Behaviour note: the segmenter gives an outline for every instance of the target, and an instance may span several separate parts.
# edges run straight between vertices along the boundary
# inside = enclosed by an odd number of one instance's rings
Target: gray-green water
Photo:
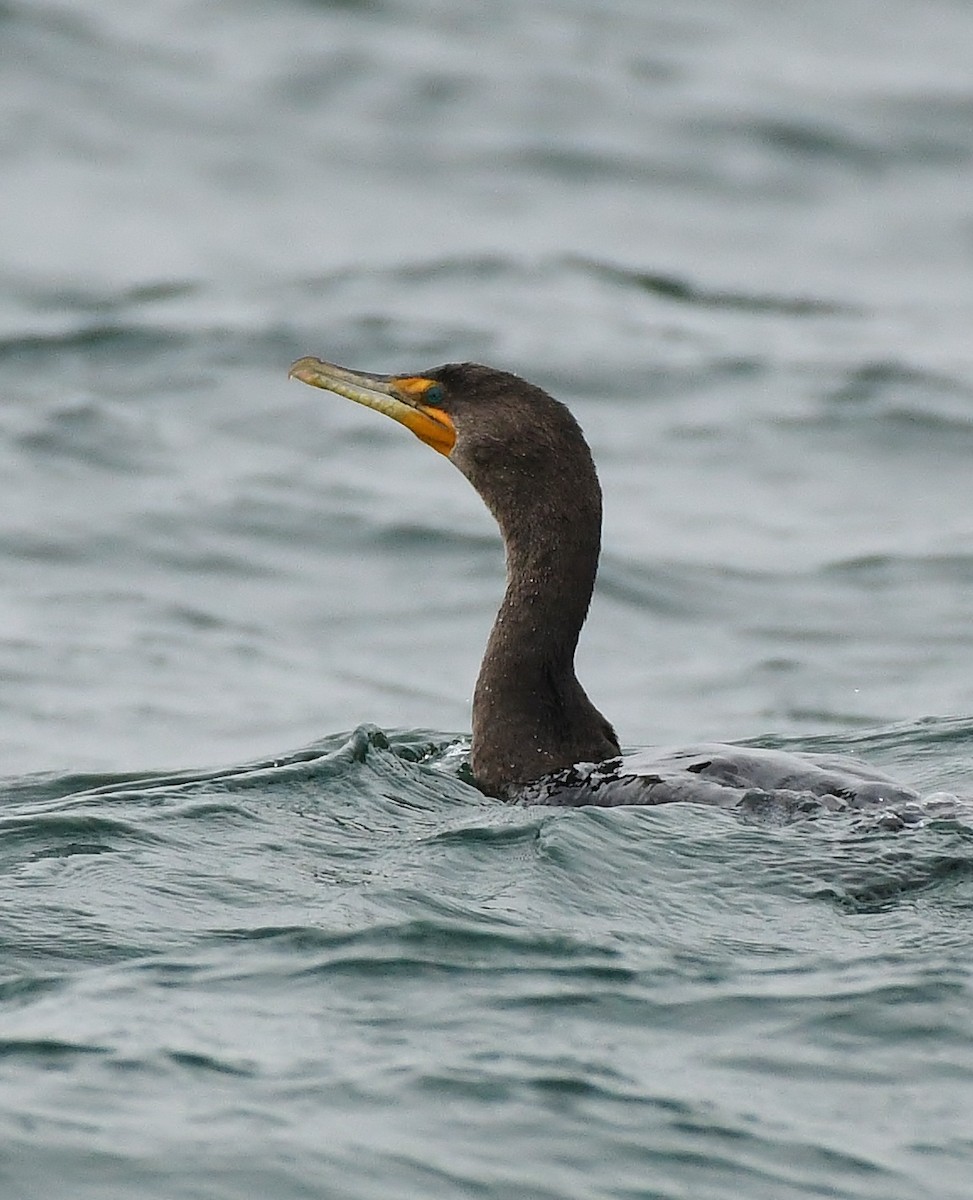
[[[973,1169],[973,817],[934,802],[905,830],[841,813],[786,821],[693,808],[554,811],[500,806],[461,782],[471,683],[502,584],[502,555],[491,521],[456,470],[388,421],[285,380],[289,361],[307,352],[381,372],[471,357],[519,371],[572,404],[595,450],[606,498],[605,560],[579,664],[584,683],[630,747],[731,738],[857,754],[926,793],[973,794],[973,224],[973,9],[962,3],[635,3],[616,0],[535,3],[8,0],[0,9],[0,696],[0,1195],[69,1198],[419,1197],[968,1200]]]

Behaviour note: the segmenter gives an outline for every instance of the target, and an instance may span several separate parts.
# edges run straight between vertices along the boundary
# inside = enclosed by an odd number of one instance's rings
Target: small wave
[[[863,867],[857,878],[850,864],[847,876],[824,883],[812,891],[813,898],[827,900],[844,910],[857,913],[876,913],[894,910],[924,894],[929,894],[940,899],[957,888],[970,892],[969,883],[973,878],[973,846],[967,854],[943,853],[926,857],[914,849],[908,857],[892,861],[889,857],[880,862],[880,871],[870,872]],[[960,841],[968,837],[971,826],[956,825],[955,836]],[[969,814],[973,826],[973,804]]]
[[[54,812],[49,811],[22,815],[5,815],[0,818],[0,843],[6,856],[13,847],[36,846],[30,855],[35,858],[48,857],[65,857],[75,854],[94,854],[108,852],[123,844],[150,843],[158,839],[139,824],[101,814]]]
[[[816,753],[847,754],[887,762],[890,756],[900,753],[918,758],[924,751],[939,752],[944,745],[961,744],[973,748],[973,716],[935,717],[930,716],[911,721],[891,723],[861,731],[849,731],[797,737],[778,737],[767,735],[740,743],[784,749],[805,750]]]
[[[68,775],[40,774],[6,781],[3,788],[8,801],[59,818],[66,809],[95,802],[118,800],[151,802],[160,797],[172,801],[197,797],[208,805],[218,793],[222,805],[233,806],[230,797],[237,793],[310,783],[323,785],[358,765],[370,764],[401,777],[403,771],[417,782],[439,779],[444,798],[456,795],[449,778],[435,769],[439,760],[451,757],[459,739],[422,730],[404,730],[387,734],[374,725],[364,725],[351,732],[331,734],[307,747],[274,757],[257,759],[237,766],[164,773],[141,772],[112,774]],[[462,784],[460,795],[480,795]]]
[[[850,368],[843,381],[825,396],[829,416],[852,421],[867,419],[871,424],[877,416],[915,430],[973,431],[973,386],[968,380],[936,371],[918,368],[902,362],[888,360],[857,364]]]
[[[823,574],[871,585],[885,585],[919,579],[939,583],[973,584],[973,554],[919,554],[911,555],[873,554],[838,560],[819,568]]]
[[[31,425],[16,436],[16,443],[32,457],[50,460],[74,460],[99,469],[119,473],[148,475],[157,470],[156,450],[142,420],[133,416],[120,405],[87,397],[60,400],[43,411],[33,413]]]
[[[51,354],[93,351],[105,351],[113,357],[124,355],[136,356],[172,350],[178,337],[173,330],[160,326],[150,327],[122,324],[92,323],[80,327],[41,333],[27,333],[0,338],[0,360],[40,358],[47,361]]]
[[[412,975],[427,970],[460,974],[490,972],[508,966],[524,977],[537,973],[562,979],[625,983],[636,977],[631,968],[625,965],[617,950],[562,933],[528,929],[498,917],[472,919],[472,913],[466,919],[428,916],[390,922],[373,922],[366,928],[347,931],[328,931],[313,927],[244,929],[219,935],[212,945],[225,938],[265,946],[272,954],[264,969],[276,974],[284,970],[298,978],[343,972],[385,975],[394,971]],[[247,970],[257,968],[252,961]]]
[[[107,1047],[49,1039],[9,1038],[0,1038],[0,1059],[19,1058],[42,1060],[47,1066],[78,1055],[102,1055],[110,1052]]]
[[[604,554],[599,567],[598,586],[599,594],[640,610],[664,617],[682,617],[725,612],[728,590],[750,592],[781,581],[781,577],[769,573],[735,570],[721,564],[710,566],[675,560],[656,561],[650,564],[622,559],[619,555]]]
[[[832,301],[813,298],[739,292],[705,287],[678,276],[623,267],[596,260],[579,258],[573,261],[594,275],[617,282],[627,284],[674,303],[720,309],[734,309],[754,313],[771,313],[792,316],[813,316],[855,313],[855,309]]]
[[[179,1067],[187,1069],[191,1072],[198,1073],[245,1077],[251,1077],[257,1073],[253,1065],[239,1062],[232,1062],[214,1055],[197,1051],[171,1050],[166,1053],[167,1060]]]

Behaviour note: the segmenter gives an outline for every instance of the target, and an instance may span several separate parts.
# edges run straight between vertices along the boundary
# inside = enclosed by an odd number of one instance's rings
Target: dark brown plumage
[[[486,647],[473,698],[471,767],[480,787],[493,794],[506,794],[513,788],[579,762],[597,762],[620,753],[613,727],[588,699],[575,674],[574,656],[594,586],[600,548],[601,492],[591,454],[581,430],[569,410],[538,387],[510,374],[471,363],[440,367],[424,374],[443,388],[437,406],[449,415],[456,429],[456,443],[449,457],[478,491],[498,523],[506,548],[507,588]]]
[[[498,523],[506,547],[507,589],[487,644],[473,698],[471,766],[479,787],[493,795],[509,795],[522,785],[579,762],[597,762],[620,753],[613,727],[588,699],[575,674],[574,654],[592,595],[600,549],[601,493],[590,451],[577,422],[566,407],[539,388],[509,373],[476,364],[450,364],[412,376],[369,376],[306,357],[293,366],[291,375],[383,411],[414,430],[420,438],[449,457],[478,491]]]
[[[619,759],[620,749],[612,726],[588,699],[575,674],[574,656],[594,586],[600,547],[601,492],[591,454],[579,426],[567,408],[539,388],[514,375],[477,364],[450,364],[416,375],[372,376],[306,357],[293,365],[290,375],[390,415],[455,464],[473,484],[497,520],[506,548],[508,584],[485,651],[474,694],[471,766],[478,785],[492,795],[553,804],[656,804],[680,801],[732,807],[770,801],[802,813],[811,807],[909,805],[918,799],[916,792],[857,762],[753,747],[705,745]]]

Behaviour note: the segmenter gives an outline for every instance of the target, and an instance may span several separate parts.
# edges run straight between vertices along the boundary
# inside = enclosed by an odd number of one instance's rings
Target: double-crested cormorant
[[[292,365],[289,376],[343,396],[392,417],[453,462],[471,482],[497,521],[506,547],[507,587],[485,651],[473,698],[471,768],[478,785],[488,794],[558,804],[655,804],[677,800],[733,806],[748,797],[783,796],[796,803],[805,798],[838,803],[909,802],[918,794],[855,762],[764,749],[714,745],[623,759],[613,727],[588,699],[575,674],[574,654],[593,591],[600,549],[601,491],[591,454],[580,427],[568,409],[541,389],[509,373],[472,363],[444,365],[419,374],[369,375],[306,356]]]

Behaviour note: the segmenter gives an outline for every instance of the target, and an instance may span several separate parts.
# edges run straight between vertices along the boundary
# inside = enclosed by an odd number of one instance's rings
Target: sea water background
[[[7,1198],[455,1197],[956,1198],[973,1195],[973,821],[929,814],[904,831],[837,815],[782,824],[689,807],[619,811],[506,809],[461,782],[471,685],[503,580],[493,525],[463,478],[399,427],[331,396],[286,382],[287,365],[304,352],[383,372],[472,357],[519,371],[570,403],[587,429],[606,489],[605,560],[580,659],[582,677],[629,746],[744,737],[859,754],[927,792],[973,793],[973,5],[945,0],[661,3],[657,0],[344,0],[5,0],[0,7],[0,913],[0,1194]]]

